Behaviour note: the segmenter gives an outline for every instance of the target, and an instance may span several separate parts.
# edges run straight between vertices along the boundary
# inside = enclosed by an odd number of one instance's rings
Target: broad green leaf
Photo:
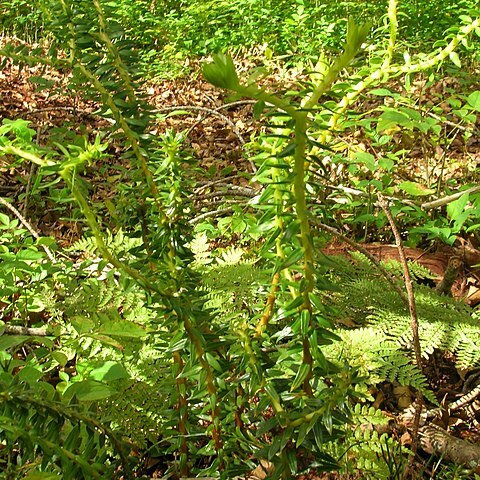
[[[402,126],[406,128],[413,128],[413,123],[409,117],[409,116],[404,113],[392,109],[388,109],[383,112],[379,119],[377,126],[377,131],[379,132],[393,128],[393,127]]]
[[[146,336],[146,331],[144,327],[127,320],[114,320],[112,321],[107,321],[100,326],[97,333],[113,336],[133,338],[142,338]]]
[[[371,171],[375,171],[378,168],[375,161],[375,157],[371,154],[366,152],[360,151],[359,151],[355,153],[355,160],[359,163],[364,164],[367,168],[367,169]]]
[[[84,334],[90,332],[94,329],[95,325],[94,321],[91,319],[86,317],[80,316],[74,316],[70,321],[70,322],[75,329],[79,334]]]
[[[410,181],[404,181],[398,185],[398,188],[410,195],[415,196],[423,196],[435,194],[435,190],[429,188],[419,183]]]
[[[69,395],[75,394],[79,401],[96,401],[104,399],[109,397],[116,392],[113,388],[105,384],[92,380],[83,380],[85,381],[76,382],[70,385],[66,390],[64,394],[68,392]]]
[[[107,335],[101,334],[88,334],[84,336],[86,336],[93,339],[98,341],[103,344],[111,346],[120,350],[124,350],[124,346],[120,343],[111,337]]]
[[[449,203],[446,208],[448,217],[453,221],[457,221],[460,215],[464,210],[468,203],[469,199],[469,195],[470,194],[466,193],[456,200]]]
[[[42,377],[43,373],[39,370],[33,367],[29,366],[26,366],[20,370],[17,376],[19,379],[27,383],[34,383],[36,382]]]
[[[379,157],[378,161],[378,165],[382,168],[388,171],[389,171],[394,167],[395,163],[391,158],[381,157]]]
[[[99,367],[92,370],[90,374],[91,378],[98,381],[102,381],[107,382],[116,380],[121,379],[129,378],[130,376],[124,367],[120,363],[112,361],[106,361],[103,365]]]
[[[3,224],[8,226],[10,223],[10,219],[6,214],[0,213],[0,222]]]
[[[470,216],[470,212],[471,211],[467,210],[462,212],[456,217],[454,224],[452,228],[452,233],[459,233],[462,228],[464,224],[469,217]]]
[[[475,91],[470,94],[467,99],[467,103],[475,110],[479,112],[480,112],[480,91]]]
[[[11,348],[16,347],[23,344],[25,342],[32,338],[33,337],[25,336],[9,335],[7,336],[5,335],[0,337],[0,350],[7,350]]]
[[[57,351],[55,351],[51,353],[52,357],[60,366],[64,367],[68,362],[68,357],[63,352]]]

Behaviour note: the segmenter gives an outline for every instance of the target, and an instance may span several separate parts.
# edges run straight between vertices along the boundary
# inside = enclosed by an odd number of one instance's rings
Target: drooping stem
[[[427,70],[441,63],[448,58],[465,39],[480,27],[480,20],[478,17],[469,24],[462,27],[459,33],[442,49],[424,59],[420,60],[416,64],[409,61],[402,65],[391,65],[389,60],[387,65],[373,71],[366,77],[353,86],[350,92],[345,95],[334,114],[331,118],[329,124],[330,131],[335,128],[342,114],[346,111],[349,106],[353,104],[366,89],[382,79],[386,79],[399,74],[408,74],[420,72]],[[387,56],[384,62],[385,63],[389,57],[393,42],[395,37],[392,37],[392,29],[387,50]],[[390,11],[392,7],[392,3],[389,7],[389,18],[392,22]]]
[[[142,286],[148,290],[159,293],[164,298],[172,297],[168,292],[163,290],[160,286],[151,282],[137,270],[121,262],[108,248],[104,240],[104,237],[95,215],[80,189],[75,181],[75,168],[73,167],[66,167],[60,171],[60,175],[66,183],[83,214],[87,223],[93,234],[98,248],[102,256],[115,267],[124,272]]]

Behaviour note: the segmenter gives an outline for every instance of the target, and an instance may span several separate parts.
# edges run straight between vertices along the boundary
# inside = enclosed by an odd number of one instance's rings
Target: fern
[[[141,245],[142,243],[141,239],[133,237],[132,235],[125,235],[121,229],[114,234],[108,230],[105,234],[104,241],[109,250],[119,256]],[[73,243],[70,247],[66,248],[66,252],[80,252],[89,256],[94,256],[97,252],[97,244],[93,236],[85,236]]]
[[[254,262],[244,259],[245,252],[238,248],[228,248],[216,258],[216,262],[202,267],[202,281],[206,299],[205,308],[213,310],[222,317],[222,324],[227,320],[234,321],[246,321],[254,316],[260,296],[264,290],[263,286],[268,282],[267,273],[255,266]]]
[[[325,351],[330,358],[348,358],[374,381],[379,382],[386,380],[397,381],[402,385],[408,385],[421,391],[428,400],[436,404],[436,399],[428,388],[428,382],[417,367],[411,363],[412,353],[412,337],[409,314],[398,295],[389,284],[374,268],[362,254],[353,254],[353,260],[335,256],[336,269],[330,275],[339,292],[329,295],[327,300],[335,306],[333,319],[340,323],[345,317],[364,327],[340,332],[343,343],[330,346]],[[416,285],[415,292],[419,325],[420,341],[423,355],[427,358],[436,350],[449,351],[456,355],[458,366],[467,369],[480,365],[480,347],[477,340],[480,335],[480,324],[469,307],[448,297],[437,295],[434,290],[422,285]],[[431,278],[431,274],[422,267],[412,263],[412,271],[417,279]],[[399,275],[401,271],[398,263],[391,261],[384,265],[393,273]]]
[[[384,413],[368,405],[356,404],[351,412],[351,427],[347,429],[346,434],[342,442],[332,442],[327,445],[327,450],[336,458],[341,458],[340,462],[341,468],[340,473],[350,473],[361,474],[361,479],[389,479],[400,478],[405,466],[404,460],[408,451],[392,438],[389,438],[386,433],[381,435],[376,431],[376,427],[388,425],[389,420]]]

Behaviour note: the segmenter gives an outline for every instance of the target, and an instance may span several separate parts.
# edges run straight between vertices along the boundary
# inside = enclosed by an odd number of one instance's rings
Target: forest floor
[[[258,121],[253,119],[251,101],[238,102],[228,106],[226,94],[199,78],[166,81],[146,86],[149,101],[159,114],[159,120],[152,133],[162,133],[168,128],[188,132],[188,146],[199,160],[200,166],[210,174],[208,180],[226,178],[239,186],[247,186],[255,168],[244,155],[243,145],[249,142],[251,135],[258,133]],[[0,72],[0,119],[22,119],[30,121],[33,128],[38,132],[36,141],[40,146],[55,135],[64,136],[66,130],[78,134],[85,134],[92,138],[108,124],[95,114],[97,105],[67,91],[68,77],[54,70],[41,71],[40,67],[18,67],[7,64]],[[13,201],[14,205],[42,235],[53,235],[61,246],[69,245],[80,237],[81,231],[75,222],[64,218],[53,204],[38,208],[28,200],[27,190],[34,172],[20,168],[12,168],[6,158],[0,158],[0,195]],[[436,377],[437,393],[450,401],[461,396],[465,380],[455,367],[453,359],[447,355],[436,359],[429,368]],[[449,155],[460,169],[480,162],[480,139],[477,135],[466,143],[459,140],[452,143]],[[448,427],[460,437],[476,442],[480,441],[480,432],[477,422],[460,410],[447,419]],[[457,282],[457,292],[465,292],[465,285],[479,290],[479,273],[472,267],[480,262],[480,253],[476,244],[471,243],[472,257],[469,269],[465,269]],[[449,250],[433,252],[411,251],[411,258],[420,258],[439,277],[443,274],[448,260]],[[108,195],[115,185],[93,171],[90,180],[95,186],[94,194],[99,199]],[[439,92],[455,85],[456,79],[445,79],[422,95],[437,101]],[[395,256],[391,247],[375,245],[371,249],[384,251],[376,256]],[[339,478],[332,475],[317,476],[312,472],[311,476],[298,478],[313,480]],[[330,248],[332,253],[345,250],[345,246],[336,242]],[[358,138],[351,138],[355,143],[363,140]],[[415,155],[422,156],[421,147]],[[272,82],[285,80],[279,77]],[[416,168],[416,163],[412,161],[412,168]],[[362,107],[372,108],[370,104]]]

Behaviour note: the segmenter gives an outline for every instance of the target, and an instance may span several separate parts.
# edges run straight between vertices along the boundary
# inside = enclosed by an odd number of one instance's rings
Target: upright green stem
[[[104,102],[110,109],[117,123],[122,130],[136,158],[140,165],[153,198],[158,208],[161,223],[168,224],[168,218],[158,198],[157,191],[152,175],[148,167],[147,160],[138,140],[139,136],[131,129],[122,113],[115,103],[113,95],[89,69],[78,59],[77,46],[75,42],[76,34],[73,24],[70,22],[68,26],[70,31],[69,47],[72,54],[72,64],[77,67],[80,71],[92,84],[95,88],[102,96]],[[105,32],[101,32],[102,34],[99,38],[104,42],[108,39],[107,49],[113,58],[122,81],[122,85],[127,89],[131,101],[136,101],[135,93],[131,84],[127,69],[120,58],[118,52],[109,39]],[[70,19],[72,15],[70,7],[64,0],[61,0],[64,11]],[[103,13],[99,16],[102,28],[105,28]]]
[[[122,85],[126,90],[128,98],[131,103],[136,103],[136,97],[135,90],[132,84],[128,70],[128,69],[122,60],[117,49],[106,32],[107,32],[107,27],[104,12],[99,0],[92,0],[93,3],[98,16],[100,30],[97,35],[100,40],[104,43],[107,49],[110,54],[117,71],[122,81]]]
[[[304,283],[296,295],[303,296],[303,302],[299,313],[307,309],[309,315],[310,328],[313,326],[310,296],[314,287],[314,254],[306,198],[306,173],[308,166],[306,155],[307,143],[308,111],[316,106],[322,95],[330,88],[342,69],[349,64],[356,54],[362,43],[368,28],[364,25],[359,27],[350,21],[344,52],[338,56],[323,78],[300,108],[295,107],[289,101],[268,93],[253,85],[245,86],[233,81],[227,84],[241,95],[256,99],[272,105],[289,114],[294,122],[294,175],[293,190],[295,201],[295,210],[300,226],[300,239],[303,250],[303,275]],[[308,336],[304,334],[302,339],[303,351],[303,363],[309,367],[303,386],[305,393],[312,395],[310,383],[313,370],[313,361]]]

